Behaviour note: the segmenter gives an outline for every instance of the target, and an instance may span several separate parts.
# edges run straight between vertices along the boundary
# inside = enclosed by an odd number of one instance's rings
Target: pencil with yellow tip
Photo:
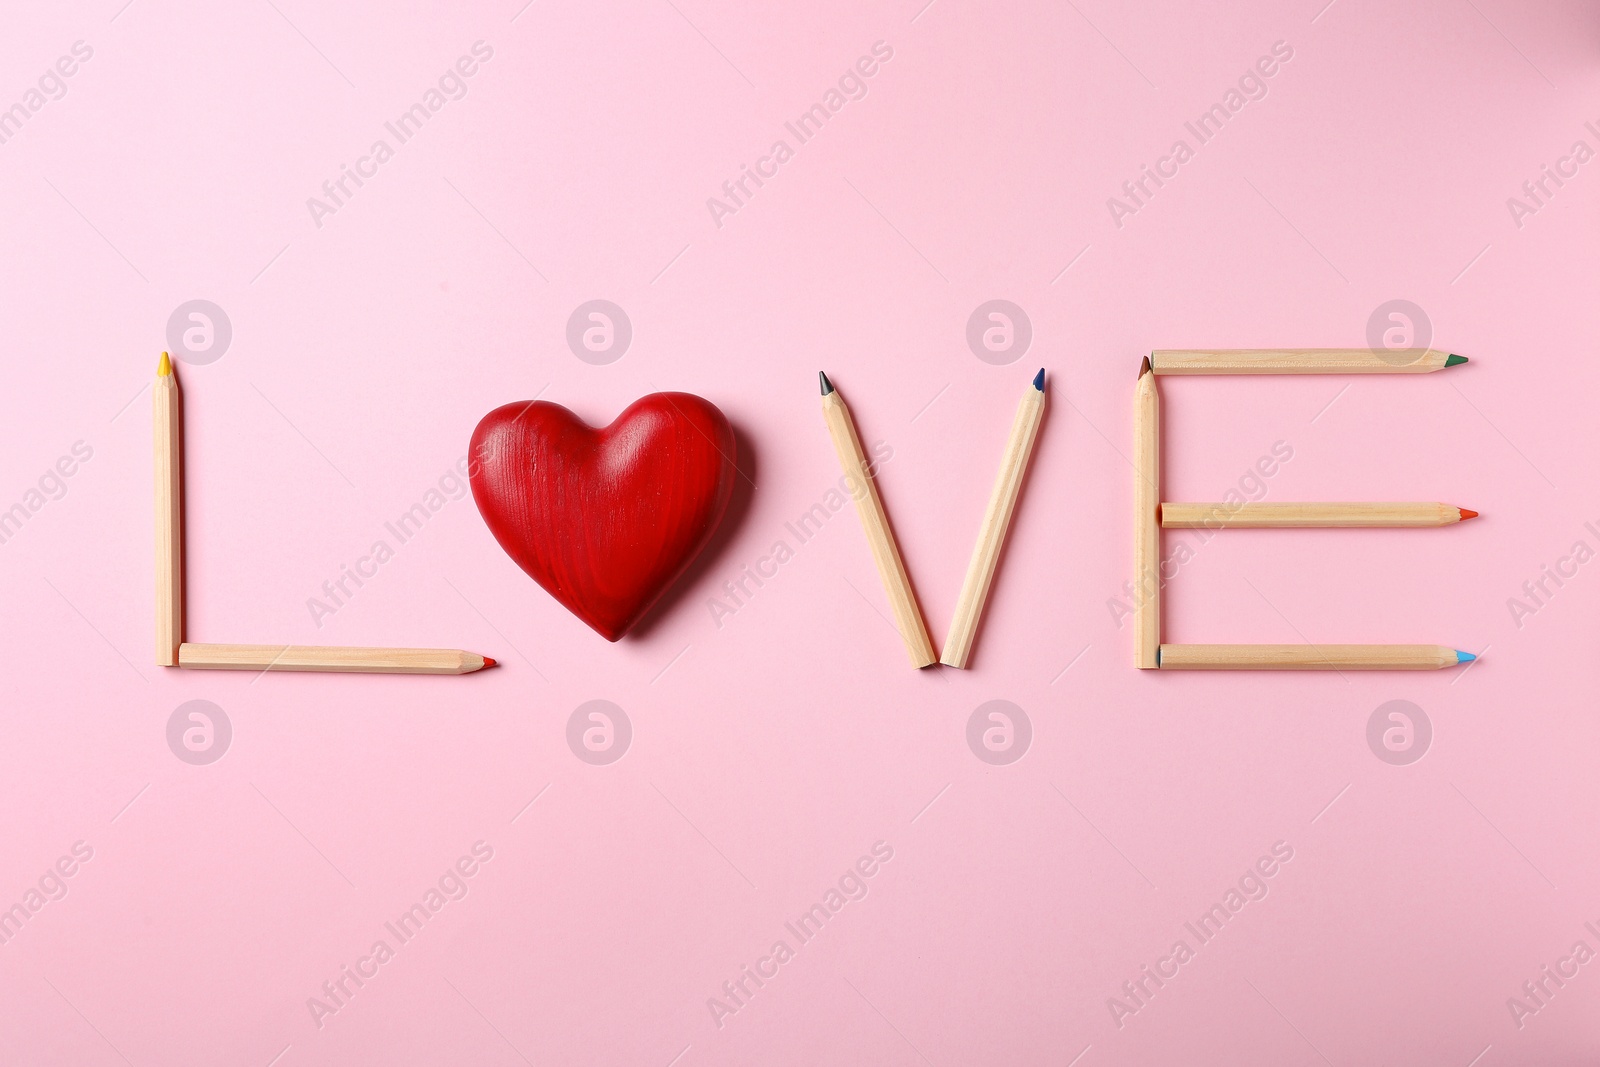
[[[165,666],[177,666],[179,647],[183,640],[183,538],[181,448],[181,396],[168,353],[162,352],[154,385],[154,470],[156,663]]]

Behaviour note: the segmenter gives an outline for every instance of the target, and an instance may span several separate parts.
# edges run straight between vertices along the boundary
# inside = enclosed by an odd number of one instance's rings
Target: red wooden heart
[[[563,407],[547,402],[512,403],[492,411],[481,420],[472,436],[470,478],[475,503],[497,541],[516,563],[564,606],[611,642],[625,635],[705,546],[726,508],[733,489],[735,440],[727,418],[707,400],[685,393],[655,393],[637,400],[606,428],[594,430]]]

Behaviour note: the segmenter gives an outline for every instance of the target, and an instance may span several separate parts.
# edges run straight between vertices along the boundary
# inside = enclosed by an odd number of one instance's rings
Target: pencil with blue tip
[[[1339,645],[1283,644],[1162,644],[1159,649],[1159,667],[1163,670],[1331,670],[1335,671],[1398,670],[1437,670],[1474,662],[1477,657],[1472,653],[1438,645],[1394,644]]]
[[[1045,370],[1041,367],[1020,400],[1010,433],[959,597],[950,632],[943,646],[941,664],[964,669],[968,662],[1005,539],[1019,496],[1044,413],[1045,399],[1044,386]]]

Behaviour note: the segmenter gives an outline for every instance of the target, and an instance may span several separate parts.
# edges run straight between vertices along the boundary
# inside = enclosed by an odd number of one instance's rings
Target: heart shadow
[[[758,458],[750,437],[736,421],[728,419],[736,447],[735,467],[737,475],[728,505],[711,538],[680,575],[632,628],[627,637],[643,639],[648,638],[664,616],[671,612],[706,573],[722,554],[747,515],[757,484]]]

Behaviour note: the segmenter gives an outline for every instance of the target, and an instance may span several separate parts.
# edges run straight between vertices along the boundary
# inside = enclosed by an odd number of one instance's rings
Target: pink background
[[[12,105],[80,39],[94,54],[0,151],[0,285],[9,385],[0,395],[0,507],[10,507],[80,440],[93,454],[0,550],[7,688],[0,766],[0,906],[10,907],[81,840],[94,854],[0,951],[0,1062],[23,1064],[893,1063],[1580,1064],[1600,1054],[1600,962],[1589,962],[1519,1027],[1506,1002],[1600,926],[1593,657],[1597,562],[1518,621],[1507,601],[1594,532],[1598,161],[1518,224],[1505,203],[1600,121],[1593,5],[1470,0],[1193,4],[890,2],[754,5],[702,0],[352,4],[72,0],[10,7],[0,37],[0,107]],[[642,632],[613,647],[561,610],[499,551],[469,500],[451,500],[319,629],[305,604],[447,472],[485,411],[538,393],[602,424],[640,394],[671,387],[708,396],[738,427],[746,482],[722,538]],[[1153,347],[1363,345],[1373,311],[1394,298],[1425,308],[1436,344],[1473,360],[1447,375],[1165,382],[1167,499],[1216,500],[1280,440],[1292,448],[1266,499],[1435,499],[1482,510],[1482,520],[1440,531],[1232,533],[1205,544],[1168,587],[1169,641],[1434,641],[1485,654],[1467,672],[1279,675],[1139,673],[1109,604],[1129,575],[1130,409],[1138,358]],[[504,669],[458,679],[189,673],[152,666],[149,382],[172,310],[197,297],[225,309],[234,338],[215,363],[179,366],[187,404],[189,635],[199,640],[460,646],[500,658]],[[852,405],[864,438],[893,448],[880,481],[936,642],[942,641],[1015,403],[1037,365],[1050,368],[1050,408],[970,672],[908,670],[856,518],[843,511],[803,546],[786,531],[840,476],[817,406],[815,371],[826,367]],[[494,57],[320,229],[305,204],[480,39]],[[1238,115],[1119,229],[1106,205],[1279,40],[1294,53]],[[894,58],[719,228],[705,204],[881,39]],[[494,858],[320,1028],[307,1005],[479,840]],[[1016,302],[1032,320],[1032,348],[1009,366],[979,361],[964,340],[968,315],[993,297]],[[595,297],[624,307],[635,335],[621,360],[592,366],[567,349],[567,317]],[[594,698],[625,709],[634,738],[619,762],[592,767],[567,747],[567,717]],[[995,767],[967,747],[968,717],[993,698],[1021,706],[1034,732],[1023,759]],[[167,747],[167,719],[194,698],[222,707],[234,734],[223,759],[195,767]],[[1368,717],[1394,698],[1423,708],[1434,734],[1422,760],[1394,767],[1367,746]],[[1208,945],[1185,930],[1278,841],[1294,856]],[[881,840],[894,855],[808,945],[784,929]],[[1196,956],[1120,1026],[1107,1002],[1182,938]],[[782,938],[797,952],[719,1028],[707,1003]],[[709,602],[783,538],[796,554],[734,613],[715,621]]]

